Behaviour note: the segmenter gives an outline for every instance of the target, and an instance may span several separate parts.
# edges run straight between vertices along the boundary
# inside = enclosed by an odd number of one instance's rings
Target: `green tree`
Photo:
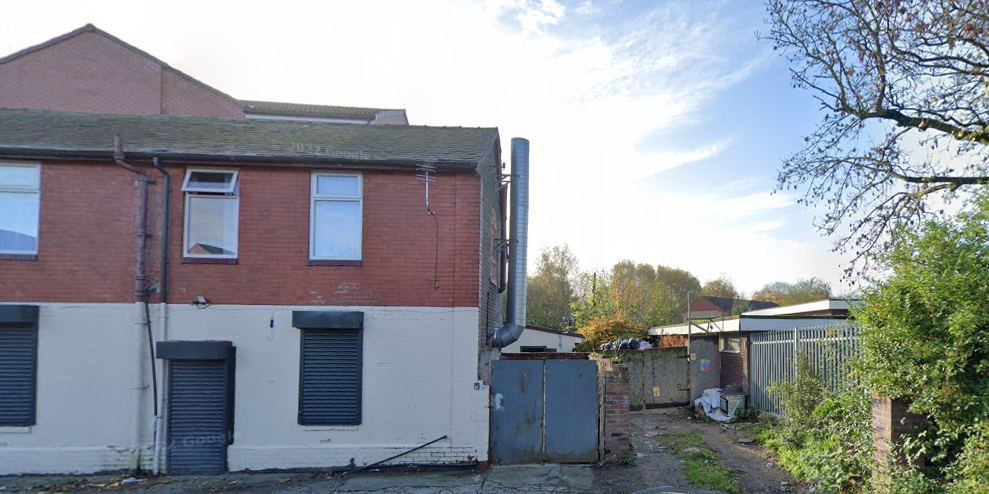
[[[736,299],[741,298],[741,295],[735,286],[733,280],[727,275],[723,273],[717,278],[709,281],[705,283],[701,290],[701,295],[706,296],[727,298]]]
[[[629,260],[623,260],[613,266],[611,270],[609,292],[616,310],[615,315],[641,327],[651,326],[655,322],[658,309],[655,290],[656,274],[655,269],[649,264],[637,264]]]
[[[774,302],[781,306],[798,304],[831,298],[832,294],[830,284],[816,277],[806,279],[799,279],[796,283],[780,282],[769,283],[753,294],[752,299],[760,301]]]
[[[700,281],[688,271],[659,265],[656,268],[656,282],[658,311],[656,325],[664,325],[680,323],[682,319],[682,312],[686,309],[689,292],[698,293],[701,289]]]
[[[836,249],[854,252],[856,261],[868,260],[867,252],[884,251],[904,228],[939,214],[942,200],[949,199],[958,188],[989,185],[989,99],[985,88],[989,74],[989,0],[767,0],[769,32],[764,36],[789,59],[794,86],[808,90],[823,109],[815,130],[804,139],[804,147],[786,159],[778,176],[777,190],[804,189],[803,203],[823,210],[816,225],[827,235],[835,234],[843,224],[849,229],[839,234]]]
[[[924,222],[916,231],[904,231],[891,251],[878,259],[889,275],[865,293],[864,306],[854,312],[863,330],[863,375],[872,389],[880,394],[909,402],[911,411],[929,417],[932,429],[918,438],[934,463],[936,475],[952,479],[952,492],[975,492],[973,477],[989,460],[989,447],[986,442],[989,425],[989,196],[984,194],[956,219]]]
[[[580,332],[584,337],[581,344],[575,348],[579,351],[596,351],[601,344],[625,338],[640,338],[646,336],[647,332],[646,328],[640,326],[622,317],[615,317],[599,316],[592,319],[580,328]]]
[[[576,283],[576,301],[572,306],[574,315],[577,319],[579,329],[596,319],[623,320],[640,329],[681,322],[681,311],[686,308],[687,291],[699,292],[700,284],[696,277],[684,270],[659,265],[655,267],[644,263],[636,263],[630,260],[624,260],[617,263],[609,270],[579,273]]]
[[[580,275],[578,260],[566,245],[543,249],[538,260],[535,274],[528,277],[527,301],[527,322],[534,325],[557,329],[564,328],[564,318],[571,314],[571,307],[577,300],[576,286]]]

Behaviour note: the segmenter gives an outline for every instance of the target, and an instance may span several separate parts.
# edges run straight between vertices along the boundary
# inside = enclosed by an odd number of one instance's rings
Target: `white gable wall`
[[[544,346],[551,349],[556,349],[556,352],[562,353],[573,352],[574,346],[582,341],[582,338],[570,335],[551,333],[527,328],[522,334],[520,339],[502,349],[502,353],[516,353],[520,352],[522,346]]]

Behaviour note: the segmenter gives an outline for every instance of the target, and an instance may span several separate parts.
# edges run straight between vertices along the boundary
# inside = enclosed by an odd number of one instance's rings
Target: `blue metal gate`
[[[498,360],[493,363],[491,393],[491,454],[493,462],[502,464],[551,462],[562,463],[583,463],[596,461],[598,457],[598,398],[597,363],[587,360]]]

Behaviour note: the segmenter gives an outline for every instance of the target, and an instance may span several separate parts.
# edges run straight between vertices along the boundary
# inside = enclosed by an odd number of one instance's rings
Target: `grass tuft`
[[[730,494],[740,494],[741,490],[740,485],[734,477],[734,473],[722,460],[719,454],[708,446],[700,435],[694,431],[686,433],[664,433],[656,436],[663,445],[677,453],[684,462],[685,477],[690,486],[698,489],[718,491]]]

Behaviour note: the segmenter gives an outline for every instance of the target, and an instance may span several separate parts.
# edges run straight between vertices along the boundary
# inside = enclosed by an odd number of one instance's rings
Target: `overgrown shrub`
[[[787,446],[798,446],[803,443],[807,435],[813,433],[814,424],[813,413],[816,407],[824,400],[826,393],[826,387],[814,370],[813,366],[805,356],[800,354],[797,359],[797,370],[794,382],[780,382],[772,384],[768,392],[781,397],[781,405],[782,419],[777,428],[780,440]]]
[[[966,441],[963,449],[956,462],[948,469],[950,481],[949,490],[950,494],[972,494],[989,492],[989,423],[981,422],[975,426]]]
[[[781,465],[795,475],[813,484],[817,493],[858,493],[866,483],[872,466],[871,403],[865,391],[858,386],[850,385],[838,393],[831,393],[817,375],[811,363],[801,355],[798,359],[796,378],[793,382],[774,384],[769,392],[781,395],[783,418],[772,428],[773,434],[766,444],[777,452]]]
[[[922,433],[906,435],[906,449],[923,453],[926,468],[891,471],[891,485],[906,484],[917,490],[924,479],[952,494],[989,493],[989,366],[989,194],[984,191],[971,202],[971,210],[952,219],[922,223],[915,230],[905,232],[889,254],[876,259],[886,270],[887,276],[865,292],[864,305],[854,311],[862,330],[863,357],[862,374],[871,390],[881,395],[909,403],[909,410],[927,418],[930,427]]]

